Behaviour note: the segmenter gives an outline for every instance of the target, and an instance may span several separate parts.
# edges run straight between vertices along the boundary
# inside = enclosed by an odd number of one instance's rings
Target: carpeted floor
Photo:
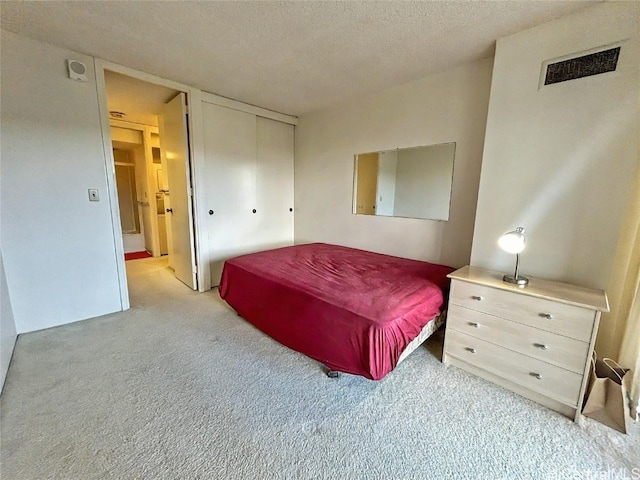
[[[555,413],[453,367],[446,367],[439,362],[442,334],[409,356],[397,369],[379,383],[348,375],[329,380],[318,363],[279,345],[240,318],[220,300],[215,291],[203,294],[193,293],[172,277],[164,258],[128,262],[132,307],[129,311],[21,336],[18,340],[1,399],[1,471],[3,479],[305,479],[640,479],[640,427],[635,424],[632,435],[624,435],[588,419],[584,428]]]

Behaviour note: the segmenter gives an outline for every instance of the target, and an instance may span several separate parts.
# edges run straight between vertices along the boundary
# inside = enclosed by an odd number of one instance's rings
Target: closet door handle
[[[212,210],[210,210],[208,211],[209,215],[213,215],[214,213],[214,211]]]
[[[168,213],[173,213],[173,209],[171,208],[167,208],[166,211]]]
[[[252,212],[253,213],[255,214],[257,211],[256,209],[253,209]]]

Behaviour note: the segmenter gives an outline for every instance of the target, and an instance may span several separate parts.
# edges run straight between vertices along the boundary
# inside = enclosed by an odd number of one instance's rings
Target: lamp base
[[[504,275],[503,277],[503,281],[509,283],[515,284],[522,287],[526,286],[529,282],[529,279],[525,277],[521,276],[508,275]]]

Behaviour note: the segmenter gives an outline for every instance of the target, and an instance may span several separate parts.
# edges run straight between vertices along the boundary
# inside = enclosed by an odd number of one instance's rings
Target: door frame
[[[152,158],[151,134],[158,134],[158,127],[144,124],[136,123],[125,120],[109,118],[110,127],[114,127],[118,128],[139,131],[143,139],[143,145],[145,160],[145,169],[146,175],[144,181],[147,186],[148,191],[151,192],[150,183],[150,167],[149,162]],[[155,253],[159,251],[159,231],[157,215],[152,213],[151,218],[151,232],[144,232],[145,240],[145,244],[147,235],[151,235],[152,251],[156,257]],[[155,208],[155,203],[150,197],[149,202],[151,204],[150,208]],[[141,222],[143,222],[141,217]]]
[[[211,289],[209,260],[202,257],[208,250],[206,229],[198,226],[206,224],[206,199],[204,195],[205,189],[201,184],[204,170],[204,159],[202,131],[202,113],[201,102],[202,92],[195,88],[104,60],[96,58],[94,64],[105,163],[105,172],[107,183],[107,197],[110,205],[112,229],[114,237],[114,246],[119,285],[121,306],[122,310],[130,309],[129,293],[124,256],[124,249],[120,221],[110,129],[105,78],[105,70],[123,74],[139,80],[173,89],[185,93],[188,100],[189,153],[191,158],[191,185],[193,196],[193,224],[197,284],[201,292]]]

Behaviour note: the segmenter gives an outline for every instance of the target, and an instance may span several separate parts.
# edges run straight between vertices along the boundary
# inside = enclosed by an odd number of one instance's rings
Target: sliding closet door
[[[251,114],[203,102],[205,151],[205,186],[209,219],[207,227],[209,234],[211,278],[212,286],[218,286],[224,261],[233,256],[253,251],[256,234],[257,216],[252,210],[256,209],[256,116]]]
[[[293,244],[293,181],[294,126],[247,113],[203,102],[205,163],[205,188],[208,214],[209,254],[212,287],[219,284],[223,266],[226,259],[239,255]]]
[[[257,117],[257,156],[256,189],[260,250],[290,245],[293,244],[293,217],[294,179],[293,175],[294,163],[294,126],[266,118]]]

